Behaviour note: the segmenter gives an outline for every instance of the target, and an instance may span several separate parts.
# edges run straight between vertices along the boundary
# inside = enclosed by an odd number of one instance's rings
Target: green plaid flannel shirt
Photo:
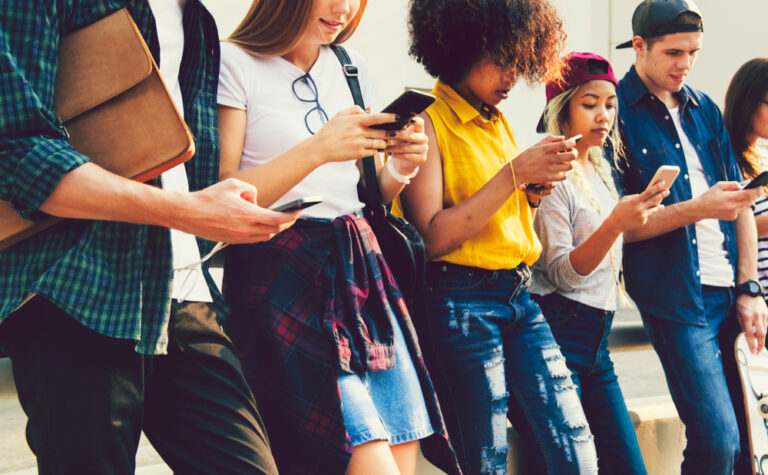
[[[0,323],[20,304],[27,292],[47,297],[79,322],[98,333],[114,338],[136,340],[136,352],[147,354],[166,353],[172,275],[170,232],[164,228],[101,221],[67,220],[44,232],[0,252]],[[70,147],[61,123],[54,113],[54,90],[59,42],[62,36],[91,23],[122,7],[129,9],[155,58],[160,59],[154,18],[146,0],[0,0],[0,199],[9,201],[22,216],[31,220],[39,217],[39,207],[53,191],[63,175],[90,160]],[[218,146],[216,100],[219,64],[218,34],[212,17],[198,0],[187,0],[184,13],[185,47],[179,77],[187,122],[196,140],[196,156],[185,164],[191,190],[198,190],[216,182],[218,178]],[[205,275],[214,296],[216,310],[223,312],[226,308],[205,267]],[[201,255],[207,254],[213,243],[198,239]]]

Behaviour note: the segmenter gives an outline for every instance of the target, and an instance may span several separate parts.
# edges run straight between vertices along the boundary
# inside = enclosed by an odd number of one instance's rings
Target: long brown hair
[[[227,40],[237,45],[250,54],[267,57],[284,55],[292,50],[297,46],[308,27],[315,0],[254,0],[247,14]],[[344,30],[338,35],[332,44],[339,44],[345,41],[354,33],[360,21],[367,4],[367,0],[360,0],[360,5],[357,13]]]
[[[759,174],[762,168],[759,156],[753,144],[749,142],[748,136],[752,133],[752,124],[755,113],[768,92],[768,57],[759,57],[748,61],[739,68],[733,77],[728,88],[725,99],[724,117],[725,125],[729,133],[734,151],[740,168],[745,177],[753,178]]]

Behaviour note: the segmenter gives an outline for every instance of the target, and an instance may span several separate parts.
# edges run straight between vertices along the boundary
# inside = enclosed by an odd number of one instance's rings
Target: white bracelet
[[[396,170],[393,159],[387,159],[386,167],[389,172],[394,179],[399,182],[405,184],[410,184],[411,178],[415,177],[419,170],[419,167],[417,167],[408,175],[403,175]]]

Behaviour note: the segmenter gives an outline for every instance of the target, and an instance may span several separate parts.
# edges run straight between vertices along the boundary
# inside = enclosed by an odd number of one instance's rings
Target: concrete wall
[[[689,79],[689,84],[706,91],[721,105],[732,74],[741,64],[752,57],[768,55],[766,27],[768,16],[768,0],[696,0],[704,16],[705,37],[703,49]],[[362,53],[377,76],[384,97],[396,97],[405,86],[430,87],[435,83],[407,54],[408,38],[406,23],[408,0],[369,0],[369,5],[359,29],[348,44]],[[634,60],[632,50],[614,50],[613,46],[631,38],[631,16],[639,0],[553,0],[565,21],[568,38],[567,50],[591,51],[608,57],[613,63],[617,75],[622,76]],[[524,148],[538,141],[534,128],[544,103],[543,87],[531,88],[521,84],[513,89],[509,99],[500,105],[517,135],[519,147]],[[250,6],[250,0],[203,0],[218,20],[221,35],[226,36],[236,25]]]

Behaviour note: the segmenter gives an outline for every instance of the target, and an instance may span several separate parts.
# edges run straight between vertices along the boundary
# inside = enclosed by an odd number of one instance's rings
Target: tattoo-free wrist
[[[397,171],[396,167],[394,165],[394,159],[390,158],[386,162],[386,167],[391,176],[397,181],[404,184],[409,184],[411,179],[418,173],[419,167],[416,167],[409,175],[404,175]]]

